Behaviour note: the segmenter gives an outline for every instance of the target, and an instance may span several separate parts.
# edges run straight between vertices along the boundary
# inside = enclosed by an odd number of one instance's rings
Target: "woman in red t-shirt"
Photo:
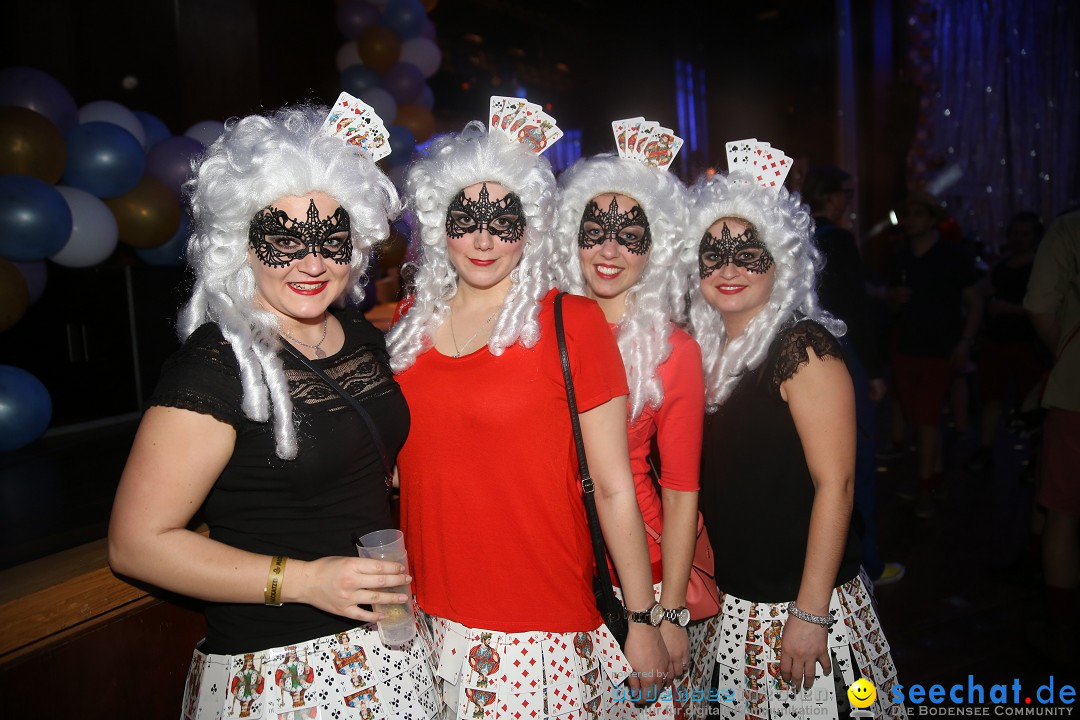
[[[715,662],[705,641],[711,627],[715,634],[715,620],[690,624],[685,595],[696,544],[701,437],[704,412],[704,384],[699,346],[677,323],[685,321],[685,302],[696,253],[685,240],[686,200],[683,184],[667,171],[631,158],[605,155],[579,161],[561,177],[558,228],[560,288],[596,299],[616,337],[626,370],[630,393],[626,410],[627,432],[637,497],[644,521],[661,539],[649,537],[655,596],[666,612],[660,627],[677,677],[672,692],[640,712],[649,713],[676,705],[687,710],[703,709]],[[660,453],[659,493],[650,472],[649,453],[654,437]]]
[[[402,493],[402,523],[414,575],[417,604],[431,619],[437,668],[447,716],[555,717],[584,709],[607,718],[616,707],[617,685],[628,676],[632,687],[658,692],[672,666],[658,629],[632,621],[623,653],[601,621],[592,592],[592,555],[554,326],[551,269],[555,182],[548,162],[504,133],[473,122],[460,134],[439,139],[407,173],[407,195],[418,222],[415,292],[399,309],[399,318],[387,337],[392,366],[412,411],[410,434],[398,458]],[[605,537],[621,577],[627,609],[641,615],[654,606],[645,534],[636,503],[623,428],[627,388],[619,354],[596,303],[569,296],[564,299],[564,324],[583,433]]]

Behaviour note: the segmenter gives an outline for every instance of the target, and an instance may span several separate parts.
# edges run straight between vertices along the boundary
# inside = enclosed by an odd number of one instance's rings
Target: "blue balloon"
[[[394,125],[389,125],[387,129],[391,149],[391,153],[386,159],[388,163],[391,167],[400,165],[409,162],[416,145],[415,137],[410,130],[402,126]]]
[[[123,195],[134,189],[142,179],[146,166],[146,156],[140,143],[131,133],[112,123],[90,122],[76,126],[65,137],[68,152],[67,163],[62,179],[63,184],[84,190],[101,198],[109,198]]]
[[[418,0],[391,0],[383,10],[383,24],[395,32],[403,40],[417,36],[423,29],[427,14],[423,4]]]
[[[341,90],[357,97],[362,96],[366,91],[380,86],[380,74],[368,66],[358,64],[346,68],[341,74]]]
[[[430,86],[426,82],[419,97],[414,103],[431,110],[433,108],[435,100],[433,92]]]
[[[73,220],[70,208],[59,191],[54,186],[34,177],[19,175],[0,176],[0,256],[18,262],[41,260],[58,252],[65,246],[72,232]]]
[[[182,211],[180,225],[176,233],[162,245],[153,248],[137,249],[136,254],[146,263],[153,266],[168,266],[173,267],[186,265],[186,251],[190,233],[190,221],[187,213]]]
[[[0,365],[0,451],[8,451],[23,447],[39,437],[47,428],[51,419],[52,405],[50,396],[44,385],[32,374],[16,367],[4,365]]]
[[[173,136],[172,133],[165,123],[155,115],[144,111],[134,111],[134,113],[141,123],[146,136],[146,141],[145,150],[148,152],[158,143]]]
[[[47,73],[30,67],[11,67],[0,70],[0,106],[15,106],[28,108],[46,117],[63,133],[78,125],[78,109],[72,96],[60,82]]]

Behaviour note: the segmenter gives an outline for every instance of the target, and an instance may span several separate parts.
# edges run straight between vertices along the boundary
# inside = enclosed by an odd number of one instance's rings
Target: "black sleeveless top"
[[[357,556],[353,535],[393,527],[382,459],[362,419],[351,405],[291,355],[281,352],[292,399],[299,451],[294,461],[277,458],[270,422],[255,422],[243,416],[239,366],[234,353],[215,323],[199,327],[165,366],[150,404],[182,408],[206,414],[234,426],[237,435],[233,456],[205,500],[201,513],[214,540],[251,552],[308,560],[326,556]],[[312,361],[362,403],[379,429],[393,461],[408,432],[409,410],[389,367],[382,333],[356,310],[337,313],[346,335],[342,350],[328,358]],[[207,603],[208,634],[202,649],[208,653],[237,654],[302,642],[355,627],[358,623],[299,603],[270,608],[260,604]]]
[[[773,342],[762,365],[745,375],[716,413],[705,416],[701,478],[701,507],[716,554],[716,579],[720,590],[742,599],[758,602],[785,602],[796,599],[802,578],[812,506],[815,491],[798,434],[787,404],[780,396],[780,385],[809,361],[806,348],[811,346],[818,357],[844,358],[840,344],[823,326],[807,319],[785,327]],[[833,588],[857,575],[860,561],[857,540],[849,528],[841,564]]]

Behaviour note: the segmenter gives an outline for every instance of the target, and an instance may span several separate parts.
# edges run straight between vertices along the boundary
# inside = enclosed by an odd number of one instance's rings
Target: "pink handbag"
[[[702,620],[718,614],[721,609],[720,594],[715,579],[715,558],[701,512],[698,512],[696,545],[686,593],[686,605],[690,612],[691,620]],[[649,535],[659,544],[662,536],[646,523],[645,528]]]

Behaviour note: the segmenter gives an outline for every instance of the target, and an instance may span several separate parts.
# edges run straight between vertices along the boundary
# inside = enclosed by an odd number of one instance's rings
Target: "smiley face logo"
[[[851,706],[860,709],[864,709],[873,704],[876,698],[876,688],[872,683],[864,678],[861,678],[848,687],[847,694]]]

